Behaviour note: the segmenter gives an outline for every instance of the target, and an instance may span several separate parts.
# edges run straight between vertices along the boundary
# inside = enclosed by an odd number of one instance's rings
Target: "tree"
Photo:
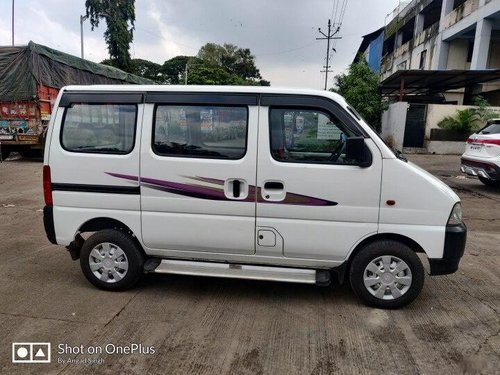
[[[162,65],[147,60],[141,59],[132,59],[132,73],[139,76],[152,80],[159,83],[163,83],[164,80],[162,72]]]
[[[245,80],[238,76],[229,72],[223,68],[219,66],[212,65],[206,64],[199,64],[197,65],[193,65],[189,68],[188,81],[189,84],[206,85],[246,85],[247,83]]]
[[[190,64],[193,65],[201,63],[201,60],[195,57],[189,56],[177,56],[169,60],[165,61],[161,69],[162,74],[164,79],[164,83],[169,84],[183,84],[186,66]]]
[[[261,77],[259,69],[255,66],[255,57],[248,48],[240,48],[232,44],[224,44],[223,46],[213,43],[208,43],[199,49],[197,57],[210,65],[218,66],[223,68],[229,72],[238,76],[244,80],[254,81],[253,82],[249,82],[246,84],[260,84]],[[269,83],[267,81],[261,80],[265,83]]]
[[[133,35],[135,18],[135,0],[86,0],[85,4],[86,10],[86,14],[89,18],[93,30],[97,27],[103,18],[106,22],[107,28],[104,34],[111,60],[114,66],[131,73],[132,67],[129,51],[130,45],[133,39]]]
[[[163,83],[164,79],[162,71],[162,65],[147,60],[141,59],[132,59],[130,62],[130,68],[128,72],[132,74],[152,80],[159,83]],[[104,60],[100,62],[102,64],[119,68],[117,67],[116,61],[109,59]]]
[[[335,77],[335,87],[331,90],[343,96],[346,100],[351,105],[360,113],[371,126],[378,130],[380,129],[381,114],[386,108],[386,104],[382,102],[380,87],[380,81],[378,75],[371,70],[364,58],[359,61],[350,65],[347,74],[340,74]]]

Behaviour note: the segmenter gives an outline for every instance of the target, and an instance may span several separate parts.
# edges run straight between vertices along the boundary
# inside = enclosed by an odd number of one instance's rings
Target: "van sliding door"
[[[257,95],[241,95],[167,93],[148,93],[146,97],[146,102],[141,151],[140,171],[143,243],[149,248],[161,255],[168,251],[170,255],[186,256],[187,252],[199,252],[249,254],[255,253],[255,199],[257,123],[258,116]]]

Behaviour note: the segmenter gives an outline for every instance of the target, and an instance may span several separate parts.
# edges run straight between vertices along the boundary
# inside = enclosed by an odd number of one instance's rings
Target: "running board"
[[[189,275],[231,278],[278,281],[295,283],[322,284],[329,283],[329,272],[310,269],[289,268],[281,267],[246,265],[222,263],[190,261],[163,259],[154,269],[150,269],[149,272],[159,273]]]

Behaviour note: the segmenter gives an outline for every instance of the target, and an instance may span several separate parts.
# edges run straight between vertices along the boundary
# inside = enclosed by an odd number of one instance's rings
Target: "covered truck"
[[[6,158],[12,151],[23,153],[33,150],[43,150],[46,132],[54,103],[60,88],[67,85],[108,84],[153,84],[150,80],[130,74],[116,68],[82,59],[30,41],[27,46],[10,46],[0,47],[0,145],[2,159]]]

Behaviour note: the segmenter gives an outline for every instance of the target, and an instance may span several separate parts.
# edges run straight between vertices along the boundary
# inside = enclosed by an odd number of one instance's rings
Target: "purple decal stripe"
[[[203,185],[181,183],[143,177],[140,180],[141,185],[154,189],[185,196],[202,199],[226,201],[254,202],[256,195],[258,203],[295,205],[310,206],[335,206],[339,203],[314,197],[292,193],[287,193],[284,200],[275,202],[266,200],[262,198],[262,188],[250,185],[248,197],[243,200],[235,200],[227,198],[222,187],[225,184],[223,180],[201,177],[184,177],[194,180],[212,183],[218,185],[222,185],[221,188],[217,187],[201,186]],[[114,177],[125,179],[131,181],[139,181],[139,177],[135,176],[106,172],[105,173]]]
[[[197,185],[186,184],[154,179],[148,178],[142,178],[140,182],[145,184],[149,187],[177,194],[189,196],[197,198],[207,199],[214,200],[229,200],[225,195],[223,190],[217,190],[213,188]]]
[[[122,174],[108,172],[104,172],[107,174],[111,176],[120,178],[132,181],[139,181],[139,180],[138,176],[134,176]]]
[[[194,180],[205,182],[207,182],[219,185],[224,185],[224,180],[216,179],[212,178],[200,177],[199,176],[195,177],[183,176],[185,177]]]

